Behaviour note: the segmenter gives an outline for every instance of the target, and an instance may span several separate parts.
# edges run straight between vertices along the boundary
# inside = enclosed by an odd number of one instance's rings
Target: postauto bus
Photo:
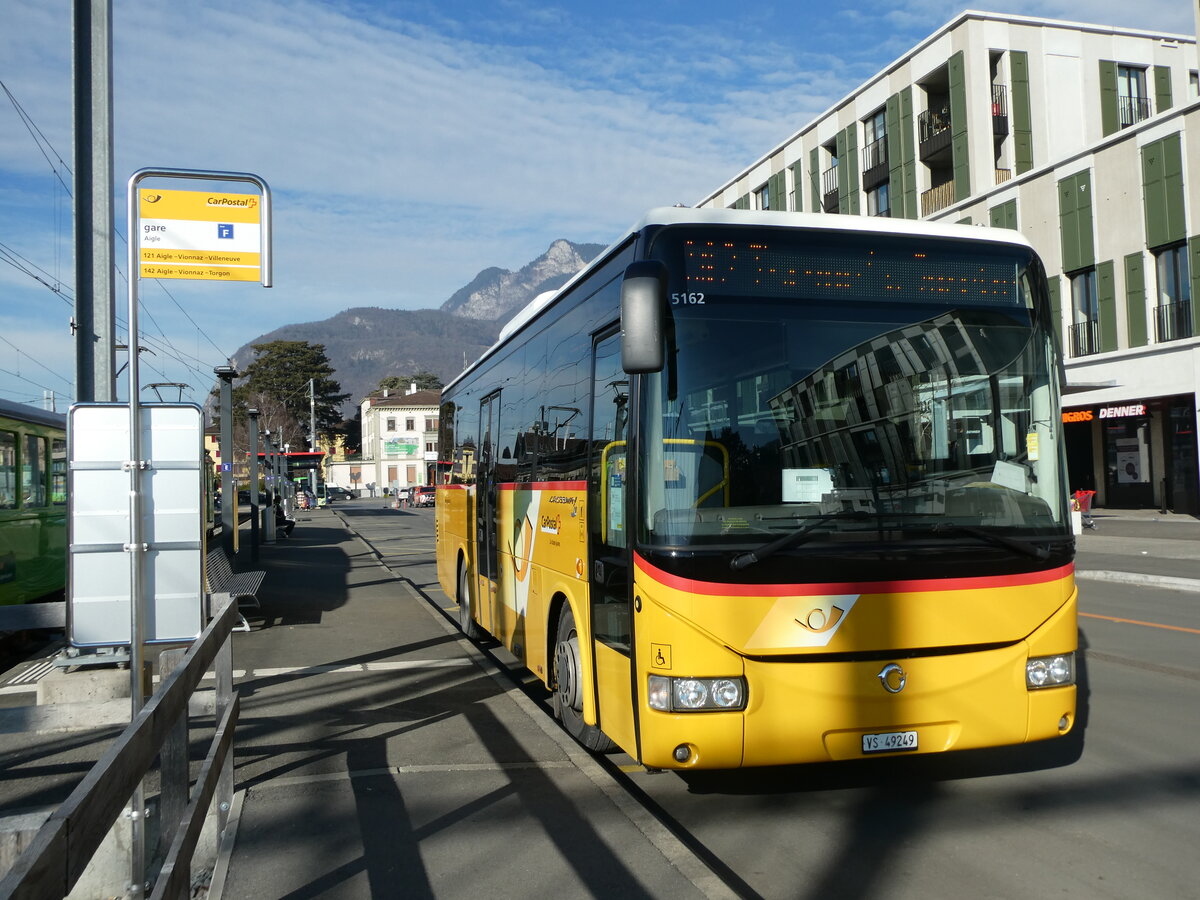
[[[485,631],[502,641],[552,691],[557,715],[568,731],[593,751],[619,747],[650,768],[729,768],[980,748],[1059,738],[1075,726],[1076,589],[1059,404],[1059,361],[1042,264],[1015,231],[768,212],[662,209],[653,211],[569,283],[518,315],[489,351],[443,391],[437,518],[438,574],[469,636]]]

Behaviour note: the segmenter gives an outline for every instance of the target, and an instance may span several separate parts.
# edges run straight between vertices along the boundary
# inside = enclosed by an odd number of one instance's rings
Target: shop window
[[[1193,333],[1191,288],[1188,271],[1188,254],[1186,245],[1182,244],[1156,252],[1156,263],[1158,302],[1155,309],[1156,323],[1156,337],[1159,342],[1171,341],[1191,337]]]
[[[1098,319],[1099,315],[1096,285],[1096,272],[1094,268],[1071,275],[1072,307],[1073,323],[1070,330],[1071,342],[1071,354],[1074,358],[1099,353]]]

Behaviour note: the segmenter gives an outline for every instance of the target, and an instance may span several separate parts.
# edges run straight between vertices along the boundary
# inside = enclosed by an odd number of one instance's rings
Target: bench
[[[257,594],[266,576],[265,571],[248,571],[237,573],[233,572],[231,564],[222,545],[209,550],[206,556],[206,571],[207,591],[212,594],[228,594],[237,602],[240,608],[243,603],[254,608],[262,608]],[[236,630],[249,632],[249,626],[243,616],[241,626]]]

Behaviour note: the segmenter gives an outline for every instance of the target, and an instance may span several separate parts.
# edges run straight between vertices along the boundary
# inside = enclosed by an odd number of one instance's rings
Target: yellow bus
[[[496,344],[443,390],[436,517],[438,574],[468,636],[491,633],[552,690],[556,714],[567,731],[592,751],[620,748],[649,768],[733,768],[1011,745],[1065,736],[1075,724],[1076,593],[1060,412],[1057,334],[1041,262],[1016,231],[785,213],[673,208],[654,210],[563,288],[539,298],[507,325]]]

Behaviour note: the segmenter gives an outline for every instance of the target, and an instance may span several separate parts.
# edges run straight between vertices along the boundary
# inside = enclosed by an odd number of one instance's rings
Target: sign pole
[[[195,170],[143,168],[129,178],[127,192],[128,254],[128,344],[129,454],[124,466],[129,474],[129,534],[124,549],[130,556],[130,658],[131,722],[141,711],[146,697],[144,565],[149,545],[144,541],[142,517],[142,473],[150,469],[153,462],[142,458],[138,321],[138,288],[141,277],[197,278],[211,280],[258,280],[264,288],[272,285],[270,188],[262,178],[252,174]],[[138,186],[150,176],[205,181],[251,183],[259,188],[260,195],[213,196],[211,192],[175,192],[171,194],[198,194],[196,198],[181,198],[185,215],[192,208],[186,201],[193,199],[209,215],[197,216],[202,222],[216,224],[215,247],[185,218],[150,224],[143,235],[141,201],[156,202],[163,195],[141,197]],[[146,874],[144,785],[139,780],[131,798],[130,894],[136,898],[145,894]],[[248,225],[252,236],[257,228],[257,253],[242,252],[235,236],[239,224]],[[143,258],[143,238],[155,237],[155,251],[170,258],[171,265],[154,265]],[[232,498],[223,498],[223,507],[231,502],[236,511],[236,488]],[[222,465],[233,460],[223,451]],[[234,241],[226,250],[224,240]]]
[[[145,672],[142,567],[145,547],[142,534],[140,485],[142,468],[140,411],[139,394],[140,389],[138,323],[138,214],[135,185],[131,178],[127,195],[127,221],[129,225],[128,256],[128,348],[129,457],[125,465],[130,477],[129,504],[129,541],[125,547],[130,559],[130,661],[131,721],[137,717],[144,703]],[[139,779],[131,799],[131,892],[134,897],[144,894],[145,874],[145,814],[144,783]]]

